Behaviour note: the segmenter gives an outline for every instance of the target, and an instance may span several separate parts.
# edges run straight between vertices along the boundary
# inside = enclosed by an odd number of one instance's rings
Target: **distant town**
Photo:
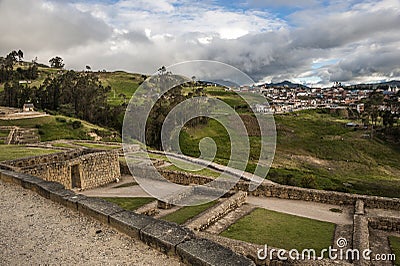
[[[359,113],[364,113],[365,102],[373,91],[382,95],[384,100],[379,108],[382,111],[392,111],[389,103],[400,102],[400,82],[392,82],[388,84],[370,85],[363,85],[343,86],[339,83],[335,83],[332,87],[326,88],[311,88],[301,85],[288,82],[284,82],[279,84],[267,84],[251,87],[242,87],[234,89],[236,91],[249,91],[262,94],[266,97],[268,104],[259,104],[255,107],[258,113],[281,113],[290,112],[307,109],[324,108],[340,108],[345,109],[349,108],[355,110]]]

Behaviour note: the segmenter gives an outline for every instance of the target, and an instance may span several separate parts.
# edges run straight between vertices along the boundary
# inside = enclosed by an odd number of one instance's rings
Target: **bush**
[[[82,125],[81,121],[77,120],[76,120],[71,123],[73,124],[71,124],[73,129],[77,129],[82,127]]]
[[[316,181],[315,183],[316,179],[315,176],[311,175],[306,175],[308,176],[303,176],[300,182],[301,186],[305,188],[316,188]]]
[[[56,121],[62,123],[66,123],[67,121],[65,118],[61,117],[56,117]]]

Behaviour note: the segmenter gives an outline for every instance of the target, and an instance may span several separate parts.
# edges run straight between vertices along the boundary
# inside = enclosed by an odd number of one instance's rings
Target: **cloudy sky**
[[[0,54],[4,55],[14,49],[23,49],[26,61],[38,57],[39,62],[47,63],[51,57],[58,55],[64,59],[67,68],[80,70],[89,65],[96,70],[122,70],[153,74],[159,67],[195,59],[214,60],[233,65],[249,75],[256,81],[275,81],[289,80],[302,83],[328,85],[335,81],[346,83],[400,79],[400,0],[367,1],[339,0],[328,1],[324,0],[241,0],[237,1],[221,0],[190,1],[186,0],[88,0],[0,0]]]

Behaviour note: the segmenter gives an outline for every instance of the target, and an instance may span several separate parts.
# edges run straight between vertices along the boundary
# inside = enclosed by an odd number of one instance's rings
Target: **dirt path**
[[[133,177],[128,175],[121,176],[120,182],[116,183],[111,183],[105,186],[88,190],[78,192],[76,193],[82,194],[86,196],[93,197],[152,197],[138,185],[130,185],[135,181]],[[124,187],[123,185],[127,185],[129,186]]]
[[[337,224],[352,224],[353,220],[351,213],[352,210],[350,208],[340,207],[336,205],[325,204],[313,202],[296,200],[290,200],[274,198],[248,197],[247,203],[249,203],[261,208],[286,213],[317,220],[329,222]],[[333,212],[329,209],[338,209],[338,208],[342,210],[342,213]]]
[[[0,265],[79,265],[181,265],[178,259],[169,257],[149,247],[140,241],[132,239],[93,219],[54,203],[37,195],[33,192],[0,181]]]

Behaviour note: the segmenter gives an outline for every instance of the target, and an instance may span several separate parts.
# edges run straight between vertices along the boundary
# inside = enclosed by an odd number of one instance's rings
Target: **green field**
[[[47,141],[63,139],[92,139],[87,134],[92,131],[97,130],[108,132],[108,130],[81,120],[62,116],[46,116],[46,117],[12,120],[0,120],[0,126],[17,126],[27,128],[37,128],[40,135],[41,141]],[[76,120],[81,121],[82,126],[80,128],[74,129],[71,122]]]
[[[115,72],[99,73],[100,80],[104,86],[111,86],[111,91],[108,100],[109,104],[114,105],[119,105],[125,102],[123,96],[124,94],[126,98],[126,102],[128,102],[133,94],[139,86],[139,84],[145,80],[145,76],[138,74],[133,74],[121,71]]]
[[[396,259],[394,263],[395,265],[396,266],[400,266],[400,237],[390,236],[389,235],[390,246],[392,250],[392,251],[395,255]]]
[[[213,201],[201,205],[193,206],[186,206],[176,211],[160,218],[164,220],[177,223],[178,224],[182,224],[204,211],[213,206],[217,203],[217,201]]]
[[[92,143],[74,142],[75,145],[77,145],[93,149],[96,149],[109,150],[122,148],[120,147],[122,146],[114,145],[98,144]]]
[[[379,139],[366,139],[362,136],[368,132],[344,127],[349,120],[323,110],[310,110],[295,113],[275,116],[275,121],[277,129],[277,147],[274,161],[267,178],[282,184],[337,191],[393,197],[399,197],[400,185],[400,147],[386,143]],[[226,130],[216,120],[210,120],[208,125],[195,128],[185,128],[180,135],[181,150],[185,154],[198,157],[200,153],[198,147],[200,140],[205,137],[211,137],[216,143],[218,148],[215,161],[222,164],[228,164],[230,154],[229,137]],[[250,172],[254,170],[258,160],[260,138],[255,134],[249,137],[251,146],[250,157],[246,170]],[[251,114],[242,114],[243,119]]]
[[[46,149],[33,148],[20,145],[0,145],[1,152],[0,153],[0,161],[11,160],[17,159],[19,158],[35,156],[41,155],[58,152],[60,152],[56,150]]]
[[[143,197],[132,198],[120,197],[103,197],[104,200],[114,203],[118,205],[124,209],[131,211],[138,209],[138,208],[151,202],[155,200],[153,198]]]
[[[319,251],[332,245],[334,235],[335,225],[331,223],[324,222],[296,216],[263,209],[255,209],[253,212],[237,221],[237,222],[221,233],[222,236],[262,245],[266,244],[271,247],[282,248],[287,250],[296,249],[300,251],[304,249],[313,249]]]

